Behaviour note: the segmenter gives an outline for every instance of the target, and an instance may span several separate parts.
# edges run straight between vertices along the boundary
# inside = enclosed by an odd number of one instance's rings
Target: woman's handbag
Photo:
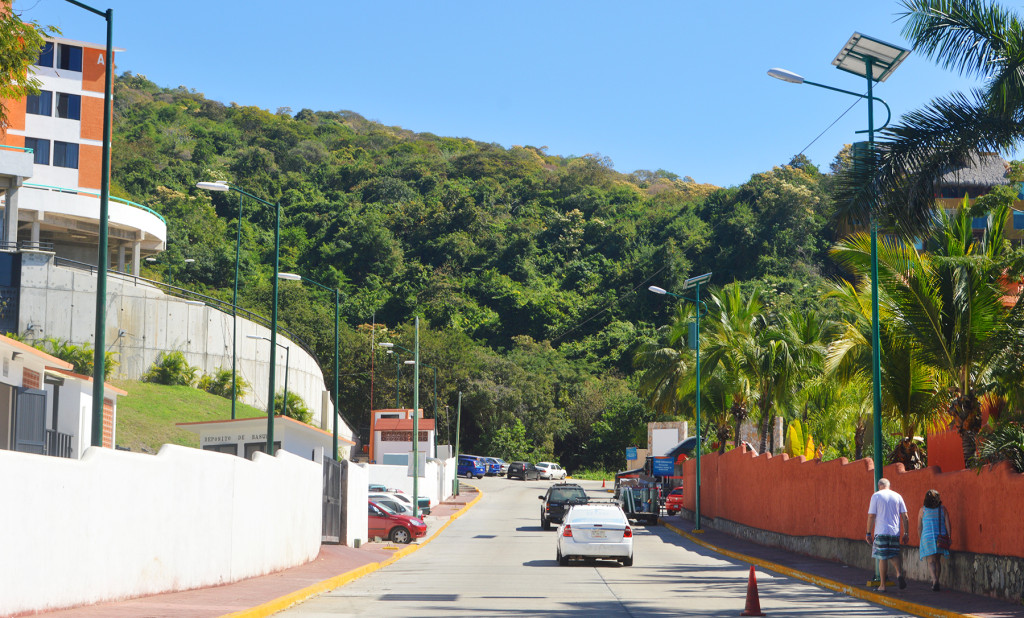
[[[940,507],[939,515],[940,523],[940,534],[937,535],[935,541],[937,548],[945,550],[950,550],[951,539],[948,533],[945,529],[945,512],[943,507]]]

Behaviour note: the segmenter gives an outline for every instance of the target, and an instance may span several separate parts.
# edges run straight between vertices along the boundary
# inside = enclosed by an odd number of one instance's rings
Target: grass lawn
[[[198,448],[198,436],[175,426],[176,423],[195,422],[230,419],[230,400],[188,386],[168,386],[124,380],[110,382],[128,392],[128,396],[117,397],[117,412],[116,444],[134,451],[156,453],[163,444],[168,443]],[[266,412],[239,402],[236,407],[237,418],[266,417]]]

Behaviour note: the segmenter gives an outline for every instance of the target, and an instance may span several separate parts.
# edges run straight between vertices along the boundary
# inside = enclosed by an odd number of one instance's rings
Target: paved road
[[[623,567],[611,561],[558,567],[554,531],[543,532],[539,524],[540,495],[549,483],[512,481],[500,477],[472,481],[485,493],[481,501],[429,545],[379,571],[289,609],[281,615],[301,617],[336,616],[549,616],[572,615],[609,616],[737,616],[744,608],[750,566],[696,546],[663,527],[635,527],[633,567]],[[761,608],[768,616],[843,616],[851,618],[906,615],[781,576],[757,572]],[[588,489],[601,487],[599,483],[583,483]]]

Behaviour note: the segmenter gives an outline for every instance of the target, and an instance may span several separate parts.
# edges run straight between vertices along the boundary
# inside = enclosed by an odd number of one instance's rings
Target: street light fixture
[[[874,133],[885,128],[891,118],[891,111],[886,103],[873,95],[873,85],[877,82],[884,82],[909,54],[909,50],[855,32],[831,63],[839,69],[864,78],[867,82],[867,94],[865,95],[811,82],[794,73],[781,69],[773,69],[768,72],[770,76],[792,83],[803,83],[868,99],[868,129],[856,133],[868,133],[868,153],[874,153]],[[875,202],[873,198],[869,205],[870,221],[871,268],[873,420],[874,460],[875,488],[882,474],[883,462],[882,453],[880,352],[879,321],[877,233],[878,226]],[[874,128],[873,101],[878,101],[885,105],[888,116],[885,123],[878,129]]]
[[[696,480],[695,487],[695,523],[694,532],[702,532],[701,525],[701,456],[702,452],[701,431],[701,375],[700,352],[700,323],[701,315],[700,286],[709,282],[713,273],[709,272],[702,275],[690,278],[683,282],[682,291],[694,289],[694,297],[690,298],[674,294],[658,286],[649,286],[648,290],[656,294],[671,296],[675,298],[689,301],[694,303],[696,311],[694,341],[690,343],[696,354],[695,379],[696,384],[695,435]]]
[[[278,273],[278,278],[287,280],[304,281],[328,291],[333,291],[335,296],[334,309],[334,395],[332,423],[332,459],[337,460],[338,444],[338,431],[337,424],[340,417],[339,406],[339,328],[340,320],[339,316],[340,298],[340,291],[336,288],[330,288],[311,279],[294,273]]]
[[[95,302],[95,327],[93,385],[92,394],[91,445],[102,447],[104,406],[106,302],[107,276],[109,261],[108,251],[109,225],[109,200],[112,120],[112,78],[114,70],[112,37],[113,19],[113,9],[101,11],[76,0],[65,0],[70,3],[104,18],[106,22],[106,44],[105,48],[103,126],[98,249],[97,262],[97,286]]]
[[[286,357],[285,374],[282,413],[286,416],[288,401],[288,379],[290,359],[290,346],[284,344],[273,342],[279,348],[284,348],[286,352]],[[259,335],[247,335],[247,338],[267,341],[271,341],[271,339],[267,337]],[[271,364],[271,365],[276,364],[276,357]]]
[[[275,209],[275,242],[272,311],[271,318],[271,337],[272,347],[276,346],[277,334],[279,257],[280,251],[280,202],[273,204],[224,181],[198,182],[195,187],[208,191],[217,192],[235,191],[244,197],[248,197],[264,205]],[[232,419],[235,419],[237,391],[237,299],[239,272],[240,225],[241,217],[241,199],[240,197],[239,212],[239,229],[236,244],[236,259],[234,289],[232,306],[233,324],[232,372]],[[276,370],[276,363],[271,363],[269,367],[267,425],[267,453],[273,455],[274,402]]]

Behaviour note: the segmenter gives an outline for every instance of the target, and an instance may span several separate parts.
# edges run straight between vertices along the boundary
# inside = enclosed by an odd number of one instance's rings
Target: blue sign
[[[626,458],[628,461],[637,460],[637,447],[626,447]]]
[[[672,458],[668,457],[654,457],[652,461],[652,474],[655,476],[672,476],[674,473],[674,462]]]

